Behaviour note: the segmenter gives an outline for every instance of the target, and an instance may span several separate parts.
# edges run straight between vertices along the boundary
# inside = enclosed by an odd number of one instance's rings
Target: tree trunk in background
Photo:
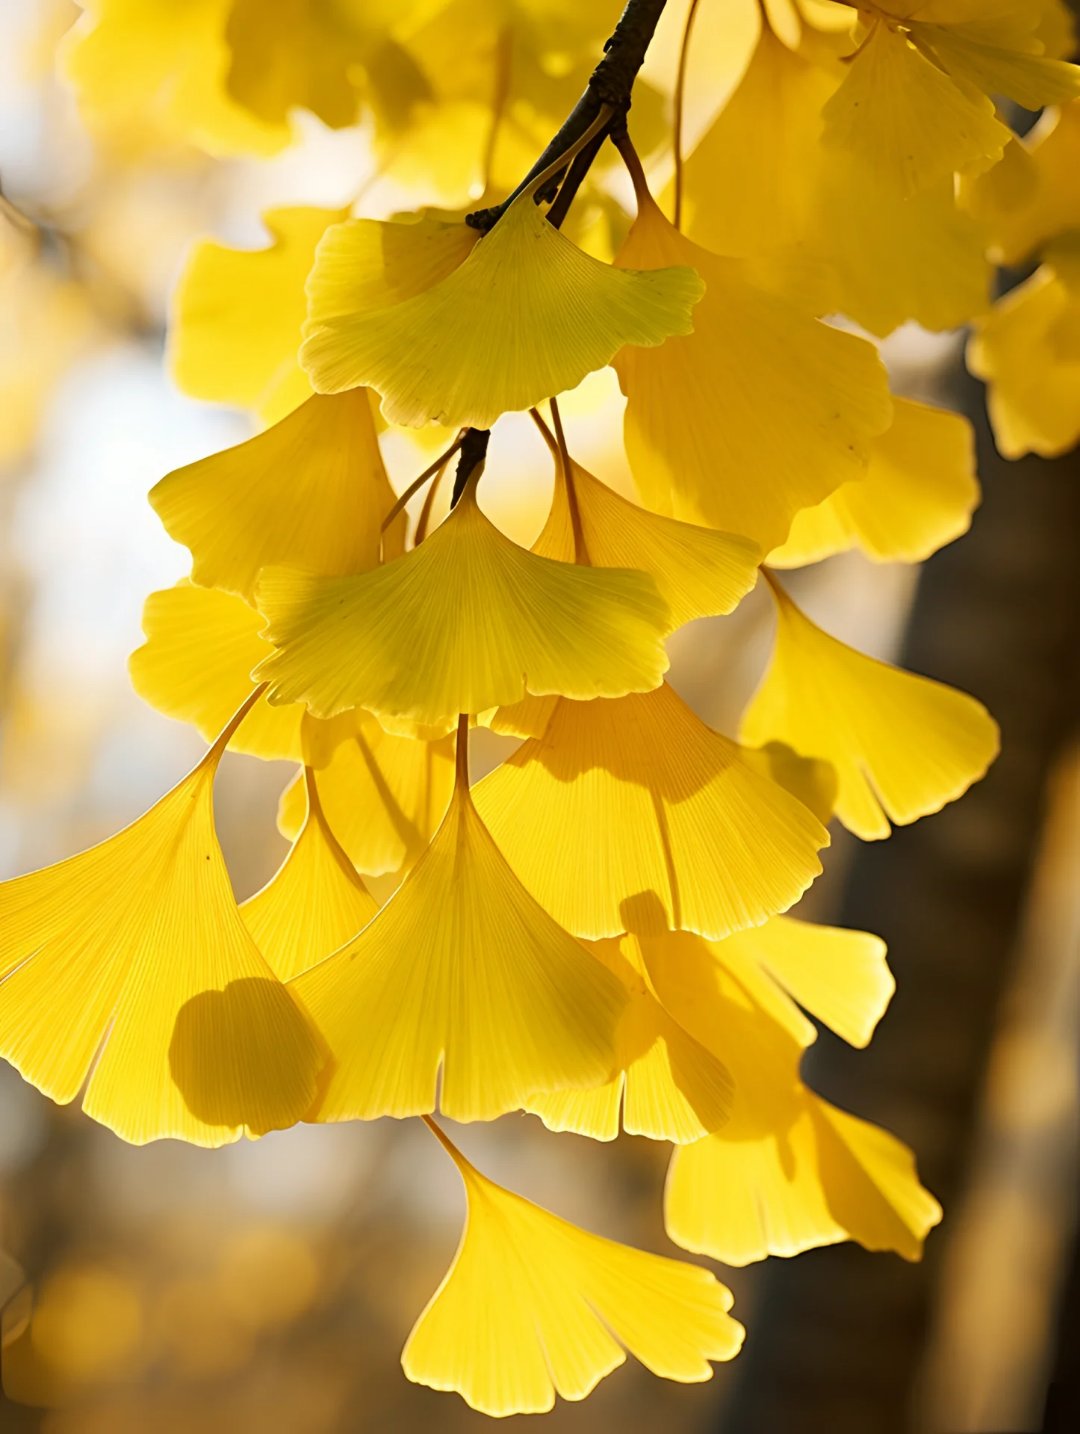
[[[1058,1344],[1047,1408],[1046,1434],[1065,1434],[1080,1427],[1080,1369],[1078,1365],[1078,1352],[1080,1348],[1080,1238],[1074,1244],[1073,1257],[1065,1288],[1059,1329]]]
[[[946,1229],[931,1235],[925,1262],[912,1266],[850,1246],[808,1253],[793,1261],[772,1261],[763,1279],[762,1302],[721,1427],[737,1434],[909,1434],[915,1384],[931,1319],[949,1212],[960,1200],[1000,995],[1006,985],[1041,826],[1046,782],[1057,756],[1078,724],[1077,668],[1080,657],[1080,462],[1075,456],[1052,463],[1033,459],[1007,464],[996,454],[986,426],[982,390],[961,372],[946,399],[975,418],[985,499],[971,535],[930,560],[920,583],[901,660],[905,666],[970,691],[987,704],[1003,728],[1003,753],[990,775],[959,803],[880,844],[860,846],[851,867],[839,924],[881,932],[899,985],[893,1006],[869,1050],[855,1053],[824,1032],[805,1065],[810,1082],[826,1096],[891,1129],[917,1149],[921,1176],[946,1207]]]

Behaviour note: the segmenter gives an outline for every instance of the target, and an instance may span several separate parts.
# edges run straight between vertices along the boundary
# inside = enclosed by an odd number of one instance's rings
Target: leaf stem
[[[469,767],[468,744],[470,719],[468,714],[460,713],[458,720],[455,747],[455,788],[459,795],[467,799],[469,798]]]
[[[684,176],[684,155],[683,146],[686,84],[691,37],[700,0],[691,0],[685,23],[679,56],[674,98],[673,142],[674,160],[674,193],[672,221],[676,229],[681,229]]]
[[[501,204],[466,215],[466,222],[484,232],[490,231],[513,201],[533,186],[538,177],[550,171],[548,182],[561,173],[561,162],[593,125],[602,108],[607,106],[612,112],[607,125],[615,130],[629,107],[633,85],[668,0],[627,0],[622,16],[604,48],[605,52],[573,110],[524,178],[507,199]],[[537,198],[547,199],[554,196],[539,192]]]
[[[597,141],[596,150],[603,141],[604,131],[614,112],[610,106],[604,105],[583,133],[563,152],[559,155],[531,181],[524,192],[532,191],[538,200],[541,196],[548,182],[557,178],[570,162],[579,159],[583,151],[590,147],[593,141]]]
[[[549,402],[554,427],[558,456],[562,471],[574,540],[575,562],[588,565],[589,559],[580,517],[571,461],[560,412],[556,398],[552,397]]]
[[[254,688],[225,725],[202,759],[202,763],[216,766],[242,722],[257,702],[266,692],[269,686],[269,682],[263,682]]]
[[[447,449],[412,482],[398,498],[381,525],[381,531],[385,533],[389,527],[419,489],[439,472],[463,446],[470,430],[461,430],[453,444]]]
[[[627,132],[614,139],[615,145],[624,163],[631,178],[639,208],[644,204],[653,202],[642,162]]]
[[[436,473],[429,487],[417,521],[413,539],[413,548],[418,547],[425,539],[429,531],[435,501],[449,462],[449,458]]]

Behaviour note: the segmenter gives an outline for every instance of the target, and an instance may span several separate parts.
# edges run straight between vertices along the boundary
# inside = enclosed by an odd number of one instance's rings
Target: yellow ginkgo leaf
[[[761,553],[751,540],[654,514],[624,499],[571,459],[568,477],[556,452],[556,477],[550,517],[531,551],[541,556],[602,567],[635,569],[649,574],[669,609],[673,628],[703,616],[729,614],[756,583]]]
[[[325,763],[316,765],[315,780],[322,812],[334,834],[355,868],[373,877],[394,872],[411,863],[423,852],[446,812],[452,790],[454,771],[454,737],[430,740],[387,733],[374,718],[360,712],[353,731],[334,745]],[[308,805],[302,775],[287,788],[279,804],[278,825],[283,835],[294,841],[302,827]]]
[[[629,936],[590,945],[593,955],[618,976],[630,994],[616,1036],[616,1074],[612,1080],[592,1091],[564,1090],[532,1097],[526,1106],[554,1131],[571,1130],[605,1142],[616,1138],[621,1127],[631,1134],[678,1143],[691,1143],[720,1128],[727,1119],[732,1099],[732,1080],[718,1055],[695,1040],[664,1010],[654,991],[636,938]]]
[[[592,1090],[562,1090],[531,1097],[527,1106],[553,1131],[571,1131],[598,1140],[613,1140],[621,1130],[683,1145],[724,1127],[738,1094],[724,1060],[730,1020],[724,981],[736,987],[784,1046],[793,1077],[799,1051],[815,1039],[816,1031],[765,972],[752,942],[736,936],[715,944],[688,933],[666,933],[658,937],[629,936],[592,944],[589,949],[619,975],[630,994],[617,1034],[615,1077]],[[664,960],[678,963],[680,989],[692,989],[698,1009],[693,1035],[663,1004],[649,967],[652,960],[662,983],[667,981]],[[752,1079],[748,1064],[744,1061],[741,1078]]]
[[[941,1216],[936,1201],[918,1184],[910,1152],[890,1135],[825,1105],[799,1081],[799,1062],[807,1040],[774,995],[765,996],[757,957],[741,938],[710,944],[688,934],[670,933],[641,942],[651,984],[671,1017],[691,1036],[722,1055],[732,1079],[732,1107],[724,1126],[704,1140],[679,1148],[670,1170],[665,1205],[667,1229],[676,1243],[736,1265],[848,1239],[915,1258],[927,1231]]]
[[[270,154],[284,147],[290,138],[288,126],[264,123],[229,96],[224,85],[230,59],[224,31],[231,0],[187,0],[180,6],[172,0],[84,0],[82,19],[73,27],[62,52],[65,73],[75,87],[82,112],[94,130],[104,134],[117,148],[137,152],[149,143],[186,141],[196,143],[215,155]],[[117,84],[117,73],[125,74],[125,83]]]
[[[1044,106],[1068,102],[1080,95],[1080,72],[1075,65],[1042,52],[1042,43],[1035,32],[1037,6],[1023,0],[1013,7],[1014,17],[977,17],[968,23],[936,26],[928,23],[913,26],[913,32],[933,50],[934,59],[960,84],[967,83],[988,95],[1005,95],[1028,109],[1038,110]],[[928,19],[925,11],[919,18]]]
[[[936,181],[984,167],[1000,158],[1013,136],[997,116],[993,97],[1004,95],[1031,109],[1069,100],[1080,93],[1080,69],[1045,53],[1038,6],[1030,3],[997,4],[907,4],[907,0],[881,1],[863,15],[868,28],[849,64],[847,77],[825,109],[825,142],[848,150],[866,171],[882,176],[897,192],[909,196]]]
[[[837,87],[835,75],[778,38],[769,24],[765,22],[744,74],[717,118],[685,160],[683,217],[687,234],[699,244],[724,255],[746,257],[795,249],[804,244],[816,203],[821,153],[821,110]],[[738,203],[725,202],[724,195],[738,194]],[[777,173],[785,176],[783,184],[775,183]],[[768,154],[776,167],[761,161]]]
[[[1070,339],[1080,328],[1080,286],[1066,282],[1053,266],[1045,263],[1029,278],[1004,296],[985,321],[978,326],[968,346],[968,367],[988,384],[987,401],[997,447],[1004,456],[1013,460],[1031,452],[1050,458],[1070,452],[1080,440],[1080,351]]]
[[[867,476],[842,486],[821,504],[796,514],[787,542],[768,556],[771,567],[799,567],[855,547],[876,562],[920,562],[967,531],[981,494],[975,471],[975,448],[973,426],[963,416],[905,399],[896,399],[893,426],[873,442]]]
[[[262,953],[279,978],[285,982],[314,966],[363,928],[379,908],[334,835],[319,802],[314,770],[305,766],[303,789],[307,798],[307,814],[291,850],[270,882],[240,907],[244,922]]]
[[[759,747],[741,747],[743,758],[755,770],[781,786],[812,812],[823,825],[827,825],[833,816],[837,786],[835,771],[829,763],[812,758],[802,757],[783,743],[774,741]]]
[[[465,1227],[452,1266],[411,1332],[401,1358],[408,1379],[434,1388],[457,1391],[471,1407],[494,1417],[552,1409],[556,1396],[580,1401],[630,1353],[656,1376],[686,1383],[704,1382],[713,1375],[710,1362],[734,1358],[742,1344],[743,1328],[729,1316],[732,1294],[706,1269],[627,1247],[582,1230],[485,1178],[438,1132],[463,1177],[468,1205]]]
[[[1002,162],[967,186],[963,198],[970,209],[989,224],[996,254],[1004,264],[1016,267],[1042,245],[1062,233],[1080,229],[1080,192],[1072,181],[1080,161],[1080,101],[1059,108],[1046,110],[1037,125],[1023,140],[1016,138],[1008,148]]]
[[[802,754],[831,762],[838,775],[836,814],[847,828],[867,841],[889,836],[890,822],[905,825],[942,808],[984,775],[999,749],[998,727],[982,705],[969,695],[862,655],[818,628],[797,607],[774,579],[770,579],[778,614],[776,644],[770,666],[745,715],[740,736],[753,744],[778,739]]]
[[[372,309],[382,309],[419,296],[448,277],[465,261],[480,238],[480,232],[465,223],[443,219],[437,214],[415,214],[399,220],[383,221],[355,218],[333,224],[321,235],[306,282],[306,317],[311,326],[329,325]]]
[[[231,734],[229,726],[195,769],[135,823],[88,851],[0,886],[0,1054],[52,1100],[67,1104],[85,1087],[83,1110],[133,1144],[170,1137],[209,1147],[291,1125],[303,1117],[313,1100],[327,1055],[308,1020],[260,954],[237,909],[213,825],[212,790],[215,770]]]
[[[463,777],[434,841],[395,894],[359,936],[290,985],[329,1045],[335,1064],[311,1119],[326,1121],[416,1115],[439,1108],[451,1118],[466,1121],[488,1119],[520,1107],[529,1096],[540,1090],[598,1084],[614,1069],[614,1029],[626,996],[619,981],[542,911],[517,880],[474,809]]]
[[[883,176],[905,198],[954,173],[972,169],[1000,157],[1012,133],[997,117],[992,99],[964,77],[949,74],[913,42],[913,34],[876,20],[869,20],[870,30],[850,63],[845,80],[824,108],[824,142],[848,151],[862,166]]]
[[[289,569],[267,569],[259,586],[259,607],[268,617],[266,636],[278,650],[258,668],[274,702],[302,701],[323,718],[360,705],[388,719],[448,727],[460,712],[477,713],[518,701],[526,694],[558,693],[582,699],[650,690],[659,683],[668,664],[662,638],[672,628],[668,610],[650,577],[638,572],[583,567],[534,556],[500,533],[480,510],[472,483],[447,521],[410,554],[363,575],[328,579]]]
[[[694,334],[673,339],[658,350],[625,349],[614,363],[627,399],[625,435],[633,475],[649,507],[751,538],[766,552],[784,540],[797,510],[822,501],[830,492],[865,469],[871,438],[888,427],[892,410],[884,369],[872,344],[824,324],[750,282],[744,261],[719,258],[686,239],[666,220],[642,186],[639,191],[639,216],[616,263],[637,265],[692,264],[707,282],[706,294],[695,314]]]
[[[311,384],[297,361],[306,309],[305,278],[312,265],[317,244],[327,228],[345,219],[348,210],[298,207],[269,210],[262,218],[272,242],[264,249],[237,250],[209,240],[200,242],[191,252],[174,293],[168,335],[168,362],[178,387],[195,397],[251,409],[266,423],[277,421],[311,395]]]
[[[309,283],[309,325],[300,358],[318,391],[333,392],[365,384],[381,392],[383,413],[392,423],[416,427],[430,422],[487,429],[505,411],[523,410],[576,385],[591,372],[606,365],[624,345],[656,346],[672,335],[691,332],[691,313],[703,290],[700,278],[684,267],[641,273],[611,267],[586,255],[553,227],[526,191],[453,271],[421,292],[380,308],[358,306],[350,286],[345,237],[332,233],[320,248]]]
[[[291,0],[232,0],[224,35],[232,53],[227,81],[229,93],[250,112],[269,125],[286,126],[295,108],[308,109],[331,128],[341,128],[356,123],[359,115],[362,67],[372,40],[362,5],[346,3],[297,5]]]
[[[986,256],[985,226],[957,207],[953,177],[948,176],[905,198],[881,173],[865,170],[841,151],[828,151],[823,162],[814,228],[810,242],[815,253],[828,259],[832,274],[831,306],[880,337],[911,319],[936,332],[958,327],[988,307],[992,269]]]
[[[674,1151],[665,1193],[665,1219],[669,1236],[682,1247],[738,1267],[769,1256],[792,1256],[804,1250],[851,1240],[872,1251],[892,1251],[909,1260],[919,1260],[926,1235],[941,1220],[941,1206],[918,1181],[912,1152],[888,1132],[832,1106],[803,1087],[792,1098],[792,1109],[782,1121],[775,1110],[765,1118],[777,1124],[741,1140],[726,1130]]]
[[[760,926],[731,936],[716,948],[719,958],[729,964],[736,955],[766,971],[794,1000],[854,1047],[866,1047],[896,988],[886,960],[886,946],[880,937],[867,932],[817,925],[787,916],[777,916]]]
[[[703,724],[666,684],[652,694],[604,702],[559,702],[542,738],[530,740],[476,787],[476,805],[514,870],[534,896],[567,929],[594,940],[632,930],[691,929],[716,938],[758,923],[793,904],[821,870],[817,851],[828,844],[828,834],[811,812],[744,758],[738,745]]]
[[[362,572],[378,565],[381,543],[381,524],[396,500],[383,465],[366,389],[332,397],[313,395],[285,419],[248,441],[171,472],[151,489],[150,501],[169,534],[193,552],[192,581],[201,585],[225,589],[253,601],[259,569],[271,564],[290,564],[324,575]]]
[[[204,738],[210,741],[252,691],[251,669],[274,650],[259,634],[265,620],[242,598],[216,589],[197,587],[183,580],[172,588],[151,593],[143,606],[143,627],[147,641],[128,658],[132,686],[149,705],[169,716],[193,724]],[[233,749],[268,760],[305,760],[300,728],[305,714],[302,705],[272,706],[261,696],[229,741]],[[335,743],[355,731],[355,717],[345,716],[323,725],[324,739],[307,760],[324,761]]]
[[[820,313],[842,312],[873,334],[885,336],[909,318],[935,331],[959,327],[988,303],[990,270],[981,223],[957,209],[952,174],[911,195],[904,195],[885,174],[868,168],[844,150],[822,144],[822,109],[838,87],[847,67],[836,63],[832,45],[805,43],[798,51],[788,48],[766,25],[742,81],[687,161],[684,209],[689,237],[720,254],[771,259],[772,284],[801,308],[810,303]],[[726,201],[733,192],[741,196],[738,205]],[[774,183],[776,173],[784,173],[784,184]]]

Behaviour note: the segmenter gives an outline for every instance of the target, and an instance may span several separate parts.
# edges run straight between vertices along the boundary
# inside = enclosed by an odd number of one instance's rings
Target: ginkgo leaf
[[[619,1042],[620,1065],[613,1079],[592,1091],[559,1091],[530,1098],[529,1107],[554,1131],[571,1131],[599,1140],[612,1140],[619,1131],[619,1097],[625,1092],[622,1129],[663,1140],[663,1126],[681,1131],[674,1143],[693,1143],[693,1126],[704,1136],[705,1117],[714,1120],[713,1131],[725,1128],[733,1110],[746,1104],[726,1063],[727,1050],[734,1050],[741,1080],[755,1080],[754,1064],[781,1072],[785,1090],[796,1080],[800,1053],[817,1039],[817,1030],[763,964],[750,931],[713,943],[693,933],[665,931],[655,935],[633,935],[590,945],[591,950],[620,972],[633,995],[623,1019],[638,1027],[639,1040]],[[706,1077],[713,1082],[723,1073],[723,1119],[715,1096],[706,1098]]]
[[[537,1090],[594,1084],[608,1077],[614,1065],[614,1030],[626,996],[620,982],[545,913],[519,883],[474,810],[466,788],[459,783],[450,808],[430,847],[376,918],[353,941],[289,985],[329,1044],[335,1064],[311,1119],[326,1121],[415,1115],[439,1108],[449,1117],[463,1121],[489,1119],[520,1106]]]
[[[829,258],[832,275],[830,307],[843,313],[875,335],[885,336],[910,319],[935,332],[956,328],[988,308],[992,267],[987,259],[985,226],[956,206],[954,179],[950,175],[908,197],[897,191],[881,173],[866,170],[841,151],[828,151],[822,168],[818,207],[811,244],[815,253]]]
[[[982,224],[957,208],[951,174],[911,196],[901,194],[885,175],[867,169],[844,150],[822,144],[822,109],[839,85],[846,67],[835,65],[832,47],[804,43],[798,51],[789,48],[765,25],[742,81],[686,163],[684,211],[688,236],[717,253],[770,260],[771,284],[797,305],[821,313],[842,312],[873,334],[884,336],[909,318],[934,331],[957,328],[988,305],[990,272]],[[759,262],[754,272],[761,279],[766,273]]]
[[[621,1130],[679,1144],[691,1143],[725,1126],[738,1096],[724,1058],[728,1035],[728,1007],[723,994],[723,981],[731,980],[761,1015],[766,1031],[773,1031],[796,1063],[797,1052],[814,1041],[816,1031],[764,970],[750,933],[713,944],[689,933],[665,933],[658,937],[629,936],[592,944],[588,949],[619,975],[631,995],[617,1031],[615,1077],[592,1090],[560,1090],[530,1098],[527,1106],[553,1131],[570,1131],[601,1141],[613,1140]],[[652,977],[650,960],[656,965],[661,982],[666,982],[666,963],[677,962],[683,988],[692,989],[699,1008],[693,1035],[664,1004]],[[748,1063],[743,1062],[742,1079],[753,1079]]]
[[[967,694],[862,655],[813,625],[774,580],[770,579],[778,614],[776,644],[770,666],[745,715],[740,735],[752,744],[780,739],[798,752],[830,762],[838,774],[836,814],[848,829],[867,841],[889,836],[890,822],[905,825],[942,808],[984,775],[999,749],[998,728],[983,706]]]
[[[680,235],[641,189],[638,217],[616,262],[640,266],[690,262],[707,282],[706,294],[696,312],[694,334],[673,339],[658,350],[625,349],[614,362],[627,403],[624,434],[633,475],[649,507],[751,538],[766,552],[784,540],[796,511],[823,499],[845,480],[858,477],[865,468],[871,438],[888,427],[892,411],[885,373],[875,349],[864,340],[834,329],[751,283],[743,261],[718,258]]]
[[[75,88],[84,118],[117,147],[136,151],[150,143],[185,141],[197,143],[214,155],[271,154],[287,145],[290,133],[285,125],[266,125],[228,95],[223,84],[230,60],[225,38],[225,23],[230,0],[186,0],[180,7],[171,0],[86,0],[81,19],[73,27],[62,50],[63,69]],[[127,81],[117,85],[116,75],[122,68]]]
[[[569,460],[569,482],[553,434],[542,426],[557,466],[550,515],[530,551],[542,557],[600,567],[626,567],[647,573],[668,606],[673,628],[702,616],[728,614],[756,582],[760,552],[751,541],[648,512],[618,495],[573,460]],[[480,716],[481,723],[500,733],[525,737],[542,737],[550,720],[557,698],[528,696],[521,701]]]
[[[896,988],[886,960],[886,944],[877,936],[867,932],[818,925],[786,916],[776,916],[762,926],[730,936],[718,947],[719,958],[730,964],[736,954],[764,969],[792,998],[852,1046],[866,1047]]]
[[[313,1100],[327,1055],[308,1020],[259,952],[237,909],[213,825],[212,780],[230,734],[228,727],[195,769],[135,823],[74,858],[0,885],[0,1054],[51,1099],[67,1104],[85,1087],[83,1110],[133,1144],[170,1137],[209,1147],[290,1125],[303,1117]]]
[[[730,1113],[723,1127],[703,1140],[678,1148],[671,1167],[665,1198],[666,1226],[676,1243],[736,1265],[848,1239],[916,1259],[927,1230],[941,1218],[937,1202],[918,1184],[910,1151],[885,1132],[829,1107],[802,1084],[797,1073],[805,1041],[775,998],[763,999],[758,959],[742,938],[711,944],[686,934],[670,933],[641,942],[651,983],[669,1014],[690,1035],[722,1055],[734,1083]]]
[[[305,766],[303,787],[308,803],[302,827],[282,865],[267,884],[240,907],[245,924],[264,957],[281,980],[287,981],[314,966],[363,928],[379,908],[332,832],[319,800],[314,770]]]
[[[472,484],[446,522],[408,555],[363,575],[328,579],[286,569],[267,569],[259,586],[259,606],[269,619],[265,634],[278,650],[259,665],[260,680],[269,680],[271,702],[302,701],[323,718],[359,705],[385,718],[446,727],[462,712],[477,713],[522,699],[526,691],[539,695],[558,693],[582,699],[653,689],[668,665],[662,638],[672,628],[667,606],[646,574],[614,569],[593,569],[534,556],[501,534],[480,511]]]
[[[311,384],[297,361],[306,309],[305,278],[312,265],[317,244],[328,227],[344,220],[349,210],[308,207],[269,209],[262,218],[272,243],[264,249],[239,250],[206,239],[192,249],[173,295],[168,332],[168,365],[179,388],[195,397],[251,409],[267,424],[284,417],[312,394]]]
[[[782,742],[772,741],[761,747],[742,746],[741,750],[743,758],[753,769],[781,786],[812,812],[823,825],[827,825],[834,814],[837,783],[835,771],[828,762],[801,756]]]
[[[699,244],[726,256],[755,257],[778,250],[791,250],[803,244],[816,206],[821,144],[821,111],[838,85],[834,74],[782,42],[765,22],[744,74],[715,120],[686,158],[684,174],[684,218],[686,232]],[[740,196],[736,204],[724,200],[733,194]],[[784,183],[776,183],[777,173],[784,175]],[[773,163],[761,162],[767,154]]]
[[[1015,459],[1032,452],[1050,458],[1071,451],[1080,439],[1080,350],[1065,340],[1080,328],[1080,286],[1067,284],[1052,265],[1044,264],[1028,279],[1003,296],[987,319],[977,327],[968,345],[967,360],[972,373],[988,382],[987,401],[997,447],[1006,458]]]
[[[169,473],[151,489],[150,501],[170,536],[193,552],[193,582],[234,592],[252,601],[260,568],[274,564],[292,564],[323,575],[362,572],[378,565],[382,523],[396,500],[383,466],[366,389],[331,397],[313,395],[289,416],[246,442]]]
[[[849,65],[846,78],[824,109],[824,142],[847,150],[867,169],[881,174],[905,198],[941,179],[1000,158],[1012,132],[997,117],[993,101],[962,75],[948,73],[913,44],[910,33],[871,19],[870,30]]]
[[[600,567],[635,569],[649,574],[670,611],[672,625],[677,627],[698,617],[729,614],[756,583],[760,551],[750,540],[654,514],[624,499],[571,459],[568,483],[556,453],[556,476],[552,506],[547,522],[531,551],[538,555]]]
[[[738,745],[703,724],[666,684],[651,695],[590,703],[558,702],[543,737],[528,741],[476,787],[476,805],[515,872],[540,903],[568,930],[593,939],[633,930],[692,929],[717,938],[760,922],[793,904],[821,870],[817,851],[828,844],[828,832],[803,805],[745,760]]]
[[[193,724],[203,737],[210,741],[252,691],[251,669],[274,650],[259,634],[265,619],[241,597],[215,589],[199,587],[183,580],[172,588],[150,593],[143,607],[143,625],[146,641],[128,658],[132,687],[151,706],[169,716]],[[300,728],[306,714],[302,705],[272,706],[261,696],[230,739],[232,749],[268,760],[305,760]],[[350,715],[320,725],[324,731],[317,749],[307,754],[307,760],[323,762],[337,742],[355,731],[356,719]]]
[[[821,504],[796,514],[787,542],[768,556],[771,567],[800,567],[854,547],[876,562],[920,562],[967,531],[981,494],[975,470],[975,445],[972,424],[963,416],[905,399],[896,399],[893,426],[873,442],[867,476],[842,486]]]
[[[1048,105],[1066,103],[1080,95],[1080,69],[1066,61],[1032,51],[1039,41],[1024,41],[1019,35],[1003,32],[995,35],[993,23],[977,22],[951,26],[920,25],[917,31],[933,49],[934,56],[958,84],[966,81],[987,95],[1005,95],[1028,109],[1036,110]],[[1023,6],[1030,12],[1033,7]]]
[[[427,846],[449,805],[454,773],[454,737],[427,740],[387,733],[374,718],[357,713],[354,731],[334,746],[326,761],[313,773],[321,809],[339,844],[357,869],[371,876],[395,872],[414,861]],[[299,835],[308,805],[302,775],[287,788],[279,804],[278,827],[290,841]]]
[[[482,1176],[439,1132],[464,1181],[468,1206],[464,1232],[450,1269],[411,1332],[401,1358],[408,1379],[437,1389],[457,1391],[471,1407],[491,1416],[545,1412],[553,1407],[556,1396],[580,1401],[630,1353],[656,1376],[688,1384],[711,1378],[711,1362],[733,1358],[742,1344],[743,1328],[729,1316],[732,1294],[706,1269],[627,1247],[582,1230]]]
[[[1037,125],[1022,139],[1014,138],[1000,164],[971,182],[964,191],[964,203],[990,226],[996,257],[1009,266],[1019,267],[1024,259],[1059,234],[1080,229],[1080,189],[1072,182],[1080,160],[1080,105],[1074,104],[1045,111]]]
[[[912,1152],[888,1132],[842,1111],[802,1087],[783,1120],[776,1111],[764,1119],[758,1132],[741,1139],[726,1130],[674,1151],[665,1193],[665,1222],[670,1238],[684,1248],[738,1267],[771,1256],[792,1256],[809,1249],[852,1240],[873,1251],[892,1251],[909,1260],[919,1260],[927,1233],[941,1220],[941,1206],[918,1181]]]
[[[283,5],[279,15],[263,0],[232,0],[224,33],[232,56],[227,78],[228,91],[246,109],[270,125],[287,125],[295,108],[308,109],[333,129],[355,124],[359,116],[362,64],[374,39],[363,6],[352,4]]]
[[[464,262],[481,236],[478,230],[463,223],[444,219],[435,214],[418,214],[386,222],[356,217],[330,226],[321,237],[306,281],[307,321],[313,326],[331,325],[371,309],[382,309],[421,295],[449,276]]]
[[[423,291],[381,308],[356,307],[343,274],[340,243],[321,246],[309,284],[309,323],[300,357],[318,391],[335,392],[365,383],[382,394],[382,412],[391,423],[417,427],[429,422],[486,429],[505,411],[522,410],[578,384],[589,373],[606,365],[624,345],[657,346],[672,335],[691,332],[691,313],[702,292],[701,279],[684,267],[642,273],[618,270],[586,255],[549,223],[529,192],[523,194],[452,272]]]
[[[722,1127],[732,1103],[732,1080],[720,1057],[694,1039],[664,1010],[653,989],[636,939],[629,936],[590,945],[592,954],[619,977],[630,995],[616,1031],[616,1074],[612,1080],[592,1091],[562,1090],[530,1098],[526,1106],[554,1131],[572,1130],[598,1140],[613,1141],[621,1130],[655,1139],[689,1144]]]

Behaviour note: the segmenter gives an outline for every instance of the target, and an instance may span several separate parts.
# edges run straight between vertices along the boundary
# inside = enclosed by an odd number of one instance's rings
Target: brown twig
[[[628,0],[614,32],[605,45],[605,52],[573,110],[522,181],[505,201],[498,205],[467,215],[466,222],[486,233],[497,223],[511,203],[579,142],[593,124],[605,105],[613,111],[607,129],[615,130],[622,124],[630,104],[632,89],[667,0]],[[548,182],[537,191],[536,199],[545,201],[553,198],[565,173],[556,168]]]

